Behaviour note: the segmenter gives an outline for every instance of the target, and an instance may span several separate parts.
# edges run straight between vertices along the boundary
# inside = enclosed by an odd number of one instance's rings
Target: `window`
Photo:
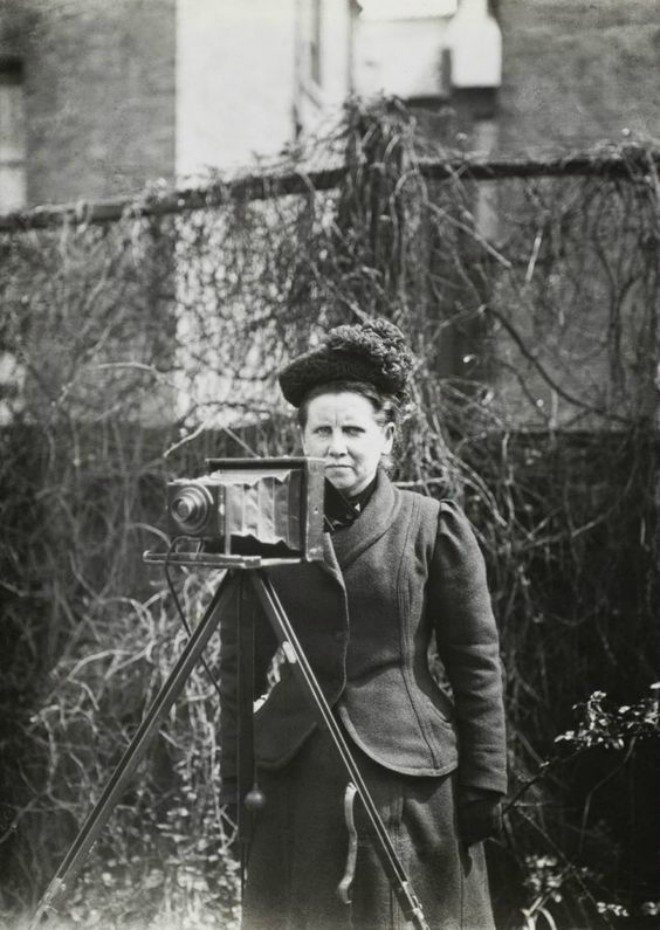
[[[0,211],[9,211],[26,206],[26,153],[25,130],[25,111],[22,63],[15,59],[0,59]]]
[[[319,87],[322,83],[322,38],[323,16],[323,0],[302,0],[299,8],[300,48],[301,78],[308,88],[310,84]]]
[[[321,8],[322,0],[311,0],[311,24],[309,45],[310,67],[310,74],[313,80],[319,85],[321,84],[321,26],[322,10]]]

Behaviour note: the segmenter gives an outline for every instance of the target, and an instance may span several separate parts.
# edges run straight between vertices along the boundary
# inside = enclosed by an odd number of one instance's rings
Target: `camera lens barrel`
[[[187,534],[195,533],[203,527],[208,518],[213,502],[212,496],[206,487],[191,483],[179,489],[170,502],[170,515],[172,520],[182,533]]]

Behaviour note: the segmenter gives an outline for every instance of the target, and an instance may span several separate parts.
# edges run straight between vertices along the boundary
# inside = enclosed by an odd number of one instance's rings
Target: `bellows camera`
[[[174,480],[167,485],[167,531],[171,537],[198,540],[203,552],[230,555],[293,558],[308,561],[322,559],[324,460],[305,457],[291,458],[237,459],[207,459],[209,473],[199,478]]]

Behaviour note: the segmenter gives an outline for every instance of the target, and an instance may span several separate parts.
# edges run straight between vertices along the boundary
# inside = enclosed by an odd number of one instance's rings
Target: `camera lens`
[[[199,530],[207,520],[212,502],[211,496],[207,489],[197,485],[189,485],[180,489],[170,503],[170,512],[173,520],[179,529],[184,533],[190,534]]]

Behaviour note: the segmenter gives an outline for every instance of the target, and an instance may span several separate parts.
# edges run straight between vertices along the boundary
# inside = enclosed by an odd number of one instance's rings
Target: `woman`
[[[496,829],[499,801],[506,789],[504,721],[498,639],[487,589],[483,559],[470,526],[455,504],[396,489],[381,466],[392,451],[397,419],[413,360],[399,329],[385,320],[331,330],[321,346],[294,360],[279,376],[284,396],[297,408],[304,452],[326,460],[326,527],[323,562],[268,570],[324,692],[339,720],[431,928],[491,928],[493,924],[481,841]],[[243,901],[243,926],[252,930],[401,927],[405,923],[357,810],[359,844],[351,904],[343,904],[336,891],[346,866],[348,834],[342,811],[347,778],[326,733],[317,726],[312,708],[286,665],[281,678],[254,716],[255,754],[266,805],[254,818]],[[222,623],[222,721],[223,783],[230,794],[235,776],[235,616]],[[255,666],[262,680],[276,645],[267,621],[258,616]],[[433,635],[449,687],[441,688],[429,672],[428,646]]]

